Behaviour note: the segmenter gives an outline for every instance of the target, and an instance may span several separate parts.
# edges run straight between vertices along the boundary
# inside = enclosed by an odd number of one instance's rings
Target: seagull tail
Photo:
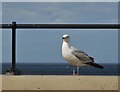
[[[96,63],[91,62],[87,62],[89,63],[85,63],[87,64],[94,67],[103,69],[104,67]]]

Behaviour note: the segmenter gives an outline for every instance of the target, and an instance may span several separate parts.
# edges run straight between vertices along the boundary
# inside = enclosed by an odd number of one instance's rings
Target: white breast
[[[62,46],[62,54],[65,60],[66,60],[71,64],[77,66],[83,66],[84,64],[76,57],[72,54],[72,50],[70,46],[68,45],[70,44],[63,43]]]

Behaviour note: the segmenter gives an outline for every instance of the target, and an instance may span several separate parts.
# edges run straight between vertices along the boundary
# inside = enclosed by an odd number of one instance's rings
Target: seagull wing
[[[94,58],[89,56],[84,52],[80,50],[76,49],[73,47],[72,46],[73,52],[72,50],[72,54],[76,57],[81,61],[84,63],[90,62],[94,62]]]
[[[84,52],[80,50],[76,49],[73,47],[72,48],[72,54],[85,64],[96,67],[97,68],[104,68],[104,67],[94,62],[94,58],[90,56],[89,56]]]

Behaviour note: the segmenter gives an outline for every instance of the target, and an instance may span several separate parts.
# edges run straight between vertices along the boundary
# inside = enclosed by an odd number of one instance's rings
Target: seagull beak
[[[62,39],[65,39],[63,36]]]

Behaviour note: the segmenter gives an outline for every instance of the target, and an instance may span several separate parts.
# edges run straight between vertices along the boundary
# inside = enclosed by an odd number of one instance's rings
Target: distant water
[[[31,64],[25,63],[19,63],[21,64],[17,64],[17,68],[22,71],[22,75],[71,75],[72,73],[72,71],[73,67],[69,64],[49,64],[33,63],[29,63]],[[92,67],[80,67],[80,75],[109,75],[113,76],[116,75],[120,75],[120,73],[118,73],[118,64],[100,64],[104,66],[104,69],[100,69]],[[11,66],[11,64],[9,63],[3,63],[2,66],[2,74],[5,74],[6,70],[10,68]]]

